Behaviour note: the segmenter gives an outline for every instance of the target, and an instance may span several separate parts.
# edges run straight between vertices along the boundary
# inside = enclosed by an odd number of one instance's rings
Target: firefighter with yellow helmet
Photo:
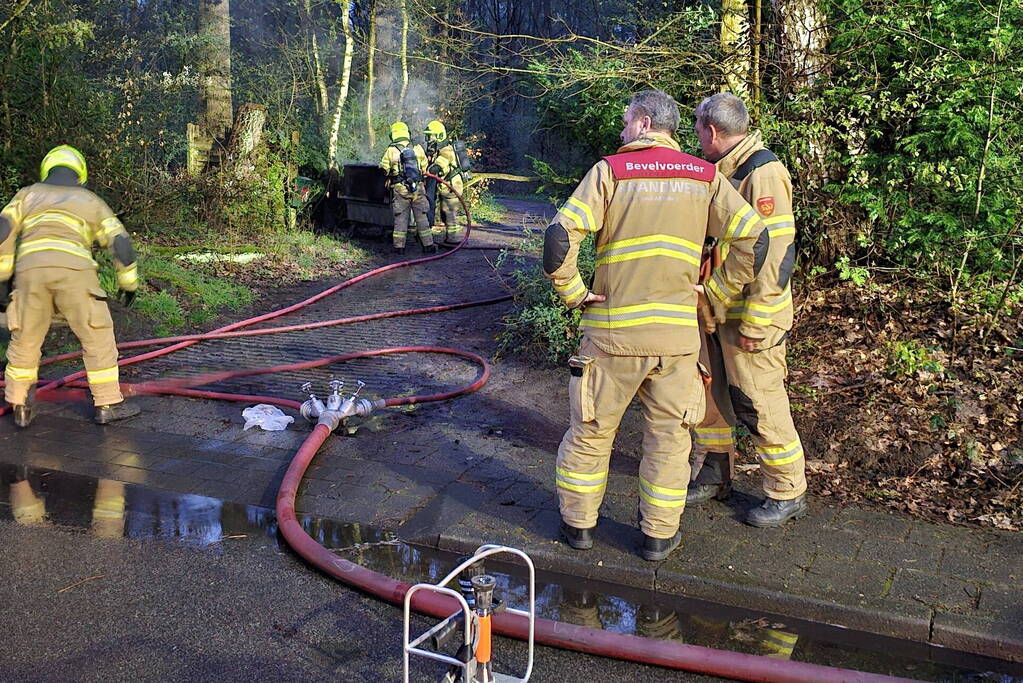
[[[88,170],[83,155],[72,146],[62,145],[50,150],[41,163],[41,182],[22,188],[0,213],[0,283],[15,278],[6,313],[11,336],[5,373],[5,398],[13,407],[16,425],[27,428],[33,416],[32,403],[38,376],[41,348],[55,311],[61,313],[81,343],[88,382],[96,407],[95,421],[102,424],[136,415],[139,408],[124,403],[119,383],[118,355],[106,293],[100,285],[97,274],[98,266],[92,255],[93,242],[109,249],[114,261],[118,285],[130,305],[138,285],[137,257],[130,238],[119,219],[102,199],[84,187]]]
[[[424,253],[435,253],[437,248],[433,241],[431,227],[427,218],[428,204],[425,193],[424,174],[427,164],[426,154],[421,145],[412,143],[408,126],[402,122],[395,122],[390,129],[390,142],[381,159],[380,165],[384,170],[390,183],[392,195],[392,210],[394,217],[393,242],[394,249],[400,254],[404,253],[409,222],[409,212],[413,214],[417,231]]]
[[[424,131],[428,163],[428,171],[449,183],[454,191],[441,182],[438,190],[445,232],[444,242],[455,244],[462,240],[464,233],[458,221],[459,205],[458,195],[462,194],[464,185],[463,178],[464,172],[460,165],[457,153],[447,134],[444,124],[437,119],[428,123]]]
[[[791,281],[796,251],[791,178],[786,168],[763,143],[759,132],[749,132],[749,112],[743,101],[731,93],[718,93],[702,101],[695,111],[695,129],[704,153],[755,210],[765,227],[755,246],[756,279],[745,287],[704,340],[713,370],[712,394],[708,399],[708,419],[695,430],[695,441],[705,459],[689,490],[689,501],[695,503],[726,494],[730,484],[730,458],[734,450],[734,423],[741,422],[750,432],[760,464],[766,499],[746,516],[745,521],[755,527],[775,527],[807,514],[805,460],[802,444],[793,422],[784,380],[786,375],[786,343],[793,321]]]

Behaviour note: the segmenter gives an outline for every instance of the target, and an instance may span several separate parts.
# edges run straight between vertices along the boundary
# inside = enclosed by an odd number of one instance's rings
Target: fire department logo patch
[[[765,196],[756,200],[756,206],[760,214],[764,216],[768,216],[772,215],[775,209],[775,201],[773,196]]]

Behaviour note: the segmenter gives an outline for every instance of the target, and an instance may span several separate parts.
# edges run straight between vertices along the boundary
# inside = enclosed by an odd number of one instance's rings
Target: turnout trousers
[[[460,242],[464,236],[464,227],[459,223],[458,218],[461,206],[460,202],[456,194],[445,185],[439,184],[438,190],[442,212],[442,218],[445,228],[444,242]],[[457,178],[449,181],[458,192],[462,192],[462,185],[461,180]]]
[[[763,488],[767,497],[779,500],[790,500],[802,495],[806,489],[804,452],[793,422],[784,381],[787,373],[786,348],[787,331],[771,326],[758,351],[744,353],[738,345],[738,321],[730,321],[712,335],[704,335],[704,350],[709,357],[713,380],[707,396],[708,410],[703,423],[695,429],[695,450],[706,454],[706,458],[694,481],[699,484],[719,484],[730,475],[730,462],[735,446],[734,424],[741,423],[748,429],[752,438],[763,478]]]
[[[96,405],[110,405],[124,401],[119,384],[118,356],[111,317],[106,301],[107,295],[101,287],[95,269],[76,270],[62,267],[36,267],[16,272],[16,286],[7,310],[8,324],[12,334],[7,354],[8,364],[5,373],[5,399],[12,404],[25,404],[31,388],[37,383],[41,349],[55,310],[62,314],[81,344],[88,383]]]
[[[642,458],[639,469],[639,503],[642,531],[653,538],[670,538],[677,532],[685,503],[690,474],[689,457],[691,446],[690,428],[699,424],[706,410],[697,354],[673,356],[615,356],[605,353],[584,337],[577,356],[573,357],[573,374],[570,381],[571,424],[560,445],[556,463],[556,483],[562,519],[575,528],[595,527],[607,483],[612,445],[622,417],[634,397],[639,396],[643,421]]]
[[[403,184],[393,180],[392,191],[392,210],[394,218],[393,243],[394,248],[404,248],[409,225],[410,210],[414,217],[417,233],[423,247],[427,247],[433,244],[432,234],[427,215],[429,207],[423,184],[419,184],[413,193]]]

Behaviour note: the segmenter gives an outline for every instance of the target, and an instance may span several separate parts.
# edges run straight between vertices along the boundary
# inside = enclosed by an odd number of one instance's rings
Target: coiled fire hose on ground
[[[770,682],[843,683],[902,680],[885,676],[649,638],[609,632],[546,619],[536,619],[535,639],[537,643],[597,655],[742,680]],[[443,179],[434,177],[457,195],[466,213],[467,227],[461,243],[446,253],[389,264],[348,279],[298,303],[204,333],[118,343],[119,350],[166,344],[160,349],[121,359],[117,365],[126,366],[161,357],[204,341],[305,330],[400,316],[427,314],[507,301],[511,295],[455,304],[387,312],[257,330],[243,329],[296,311],[379,274],[448,257],[465,247],[471,232],[471,215],[461,194]],[[307,534],[299,522],[295,507],[297,490],[307,468],[332,431],[330,427],[319,423],[297,451],[284,477],[276,498],[276,512],[280,531],[289,545],[310,564],[345,583],[398,606],[411,586],[337,556]],[[195,387],[241,377],[312,368],[364,357],[406,353],[436,353],[458,356],[475,362],[482,370],[475,382],[456,390],[431,395],[391,398],[375,402],[384,407],[440,401],[474,392],[485,384],[491,372],[488,363],[477,354],[447,347],[405,346],[354,352],[314,360],[259,369],[219,372],[190,377],[121,384],[126,396],[157,394],[232,401],[269,403],[298,410],[300,402],[287,399],[200,390]],[[52,381],[40,381],[37,400],[86,400],[83,370]],[[421,592],[413,596],[412,608],[421,613],[443,619],[460,610],[456,601],[440,594]],[[503,612],[494,616],[494,633],[524,640],[528,632],[527,618]],[[41,366],[80,357],[80,351],[46,358]],[[11,409],[3,407],[0,416]]]

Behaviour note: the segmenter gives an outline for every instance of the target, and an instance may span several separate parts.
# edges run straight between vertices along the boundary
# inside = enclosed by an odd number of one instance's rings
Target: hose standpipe
[[[474,611],[477,617],[478,630],[476,634],[475,651],[477,666],[475,683],[493,683],[495,679],[492,670],[492,626],[491,619],[493,614],[495,579],[492,575],[480,574],[471,578],[474,601]]]

